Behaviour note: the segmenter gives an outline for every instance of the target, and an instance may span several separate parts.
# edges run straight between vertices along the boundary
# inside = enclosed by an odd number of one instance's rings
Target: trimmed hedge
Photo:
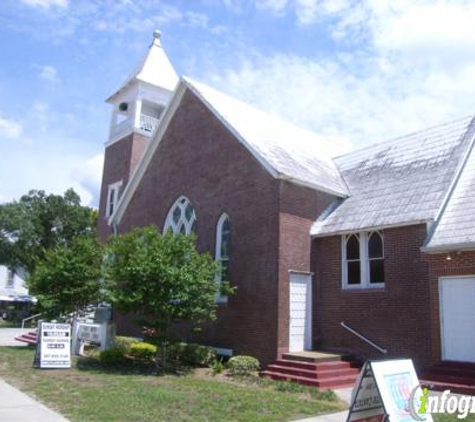
[[[124,336],[116,336],[115,339],[115,347],[119,349],[123,350],[124,354],[128,354],[132,345],[141,342],[137,338]]]
[[[231,375],[248,375],[252,373],[260,370],[260,365],[259,361],[255,358],[251,356],[238,355],[230,358],[227,365],[230,370]]]
[[[117,347],[113,347],[113,348],[100,352],[99,361],[103,364],[107,366],[114,366],[123,364],[127,362],[127,358],[125,357],[123,349]]]
[[[157,348],[156,346],[146,342],[138,342],[131,344],[128,354],[131,358],[139,360],[145,360],[150,361],[154,359],[157,353]]]
[[[175,343],[167,346],[167,358],[174,361],[178,361],[186,365],[208,367],[212,365],[216,360],[216,354],[213,348],[209,346],[206,346],[194,343]]]

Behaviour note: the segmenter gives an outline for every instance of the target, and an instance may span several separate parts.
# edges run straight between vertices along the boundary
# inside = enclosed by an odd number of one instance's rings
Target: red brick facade
[[[384,230],[385,289],[348,290],[342,289],[341,260],[341,235],[313,240],[312,256],[315,275],[314,294],[314,318],[313,323],[314,347],[349,352],[366,356],[379,357],[384,356],[339,325],[342,321],[371,340],[379,346],[388,350],[388,355],[394,357],[412,357],[418,365],[425,365],[430,359],[431,318],[430,305],[429,271],[428,264],[422,258],[420,249],[426,237],[426,225],[417,225]]]
[[[278,348],[277,352],[279,356],[283,353],[288,352],[289,342],[289,291],[290,271],[311,272],[310,257],[310,250],[311,240],[309,234],[311,226],[320,213],[329,205],[334,198],[330,195],[307,188],[291,184],[287,182],[281,182],[280,186],[279,215],[279,278],[278,301]]]
[[[105,211],[107,200],[108,186],[117,182],[122,181],[122,186],[119,192],[120,195],[128,182],[139,161],[143,154],[145,149],[150,141],[150,138],[136,133],[132,133],[124,138],[106,147],[99,207],[98,233],[100,240],[105,241],[111,233],[111,229],[108,225],[105,215]]]
[[[162,231],[169,210],[179,196],[184,195],[193,203],[197,218],[196,226],[198,250],[214,255],[217,223],[223,212],[230,216],[232,232],[230,279],[238,292],[218,308],[218,320],[207,325],[200,337],[192,336],[180,327],[181,333],[189,339],[220,347],[233,349],[233,353],[255,355],[265,365],[289,350],[289,280],[291,271],[313,273],[313,347],[374,357],[383,356],[339,325],[342,321],[388,351],[390,357],[411,357],[419,367],[440,359],[440,339],[438,278],[445,275],[475,275],[475,251],[452,255],[452,261],[445,260],[446,255],[423,255],[420,250],[427,236],[426,226],[422,224],[384,230],[385,289],[349,291],[342,288],[341,236],[311,239],[309,233],[312,224],[334,199],[331,195],[273,178],[253,156],[195,95],[187,90],[128,206],[118,228],[119,232],[126,232],[134,226],[156,225]],[[125,187],[148,142],[148,138],[135,134],[109,146],[106,150],[100,208],[99,235],[104,242],[111,231],[104,214],[108,184],[122,180]],[[116,315],[119,332],[137,334],[139,329],[131,323],[133,317]]]
[[[430,301],[432,328],[431,351],[432,362],[436,362],[442,360],[441,343],[440,309],[439,286],[439,277],[464,276],[475,276],[475,251],[469,252],[456,252],[440,254],[425,254],[424,259],[429,265],[430,295]],[[450,259],[447,258],[449,254]]]
[[[119,228],[121,233],[135,226],[156,225],[162,231],[168,211],[178,197],[184,195],[192,202],[197,216],[196,229],[198,237],[197,249],[214,254],[217,222],[224,211],[230,216],[232,230],[230,279],[238,289],[237,294],[229,298],[229,303],[219,306],[217,321],[205,328],[202,341],[221,347],[232,348],[235,353],[252,353],[264,361],[270,361],[275,357],[276,343],[277,310],[275,305],[277,300],[278,238],[278,195],[279,185],[253,157],[192,93],[186,92],[182,105],[176,113],[126,211]]]

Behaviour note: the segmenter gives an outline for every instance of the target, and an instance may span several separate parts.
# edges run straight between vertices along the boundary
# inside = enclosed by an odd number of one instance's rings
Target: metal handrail
[[[344,321],[343,320],[340,324],[341,326],[364,341],[376,349],[381,353],[383,354],[387,354],[388,353],[387,349],[385,349],[377,345],[373,342],[367,338],[350,327],[346,325]]]
[[[36,314],[32,316],[26,318],[22,320],[22,324],[21,327],[23,330],[25,322],[29,320],[33,319],[42,315],[42,313],[37,313],[39,314]]]

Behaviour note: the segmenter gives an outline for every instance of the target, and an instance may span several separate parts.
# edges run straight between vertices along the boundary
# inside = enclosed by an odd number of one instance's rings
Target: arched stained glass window
[[[231,255],[230,254],[231,232],[231,224],[229,216],[226,214],[222,214],[217,224],[216,231],[216,243],[215,258],[221,265],[221,269],[216,278],[216,282],[229,281],[229,267]],[[218,296],[218,301],[224,301],[228,298],[222,295]]]
[[[195,231],[196,223],[196,214],[193,206],[189,199],[184,196],[178,198],[170,209],[167,216],[164,227],[163,232],[170,230],[174,233],[189,234]]]

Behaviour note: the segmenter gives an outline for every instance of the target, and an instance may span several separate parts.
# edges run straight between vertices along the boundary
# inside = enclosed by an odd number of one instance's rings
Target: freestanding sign
[[[38,331],[38,339],[35,360],[35,366],[39,366],[41,368],[71,368],[71,328],[70,324],[62,324],[45,322],[41,322]]]
[[[112,346],[115,336],[115,326],[107,322],[101,323],[102,324],[81,322],[75,321],[73,325],[72,345],[73,355],[82,355],[83,350],[82,350],[85,343],[93,344],[98,346],[102,352]]]
[[[424,413],[419,413],[421,391],[412,360],[367,361],[364,365],[352,394],[352,400],[347,422],[379,422],[383,421],[398,422],[408,422],[421,421],[432,422],[431,416]]]

